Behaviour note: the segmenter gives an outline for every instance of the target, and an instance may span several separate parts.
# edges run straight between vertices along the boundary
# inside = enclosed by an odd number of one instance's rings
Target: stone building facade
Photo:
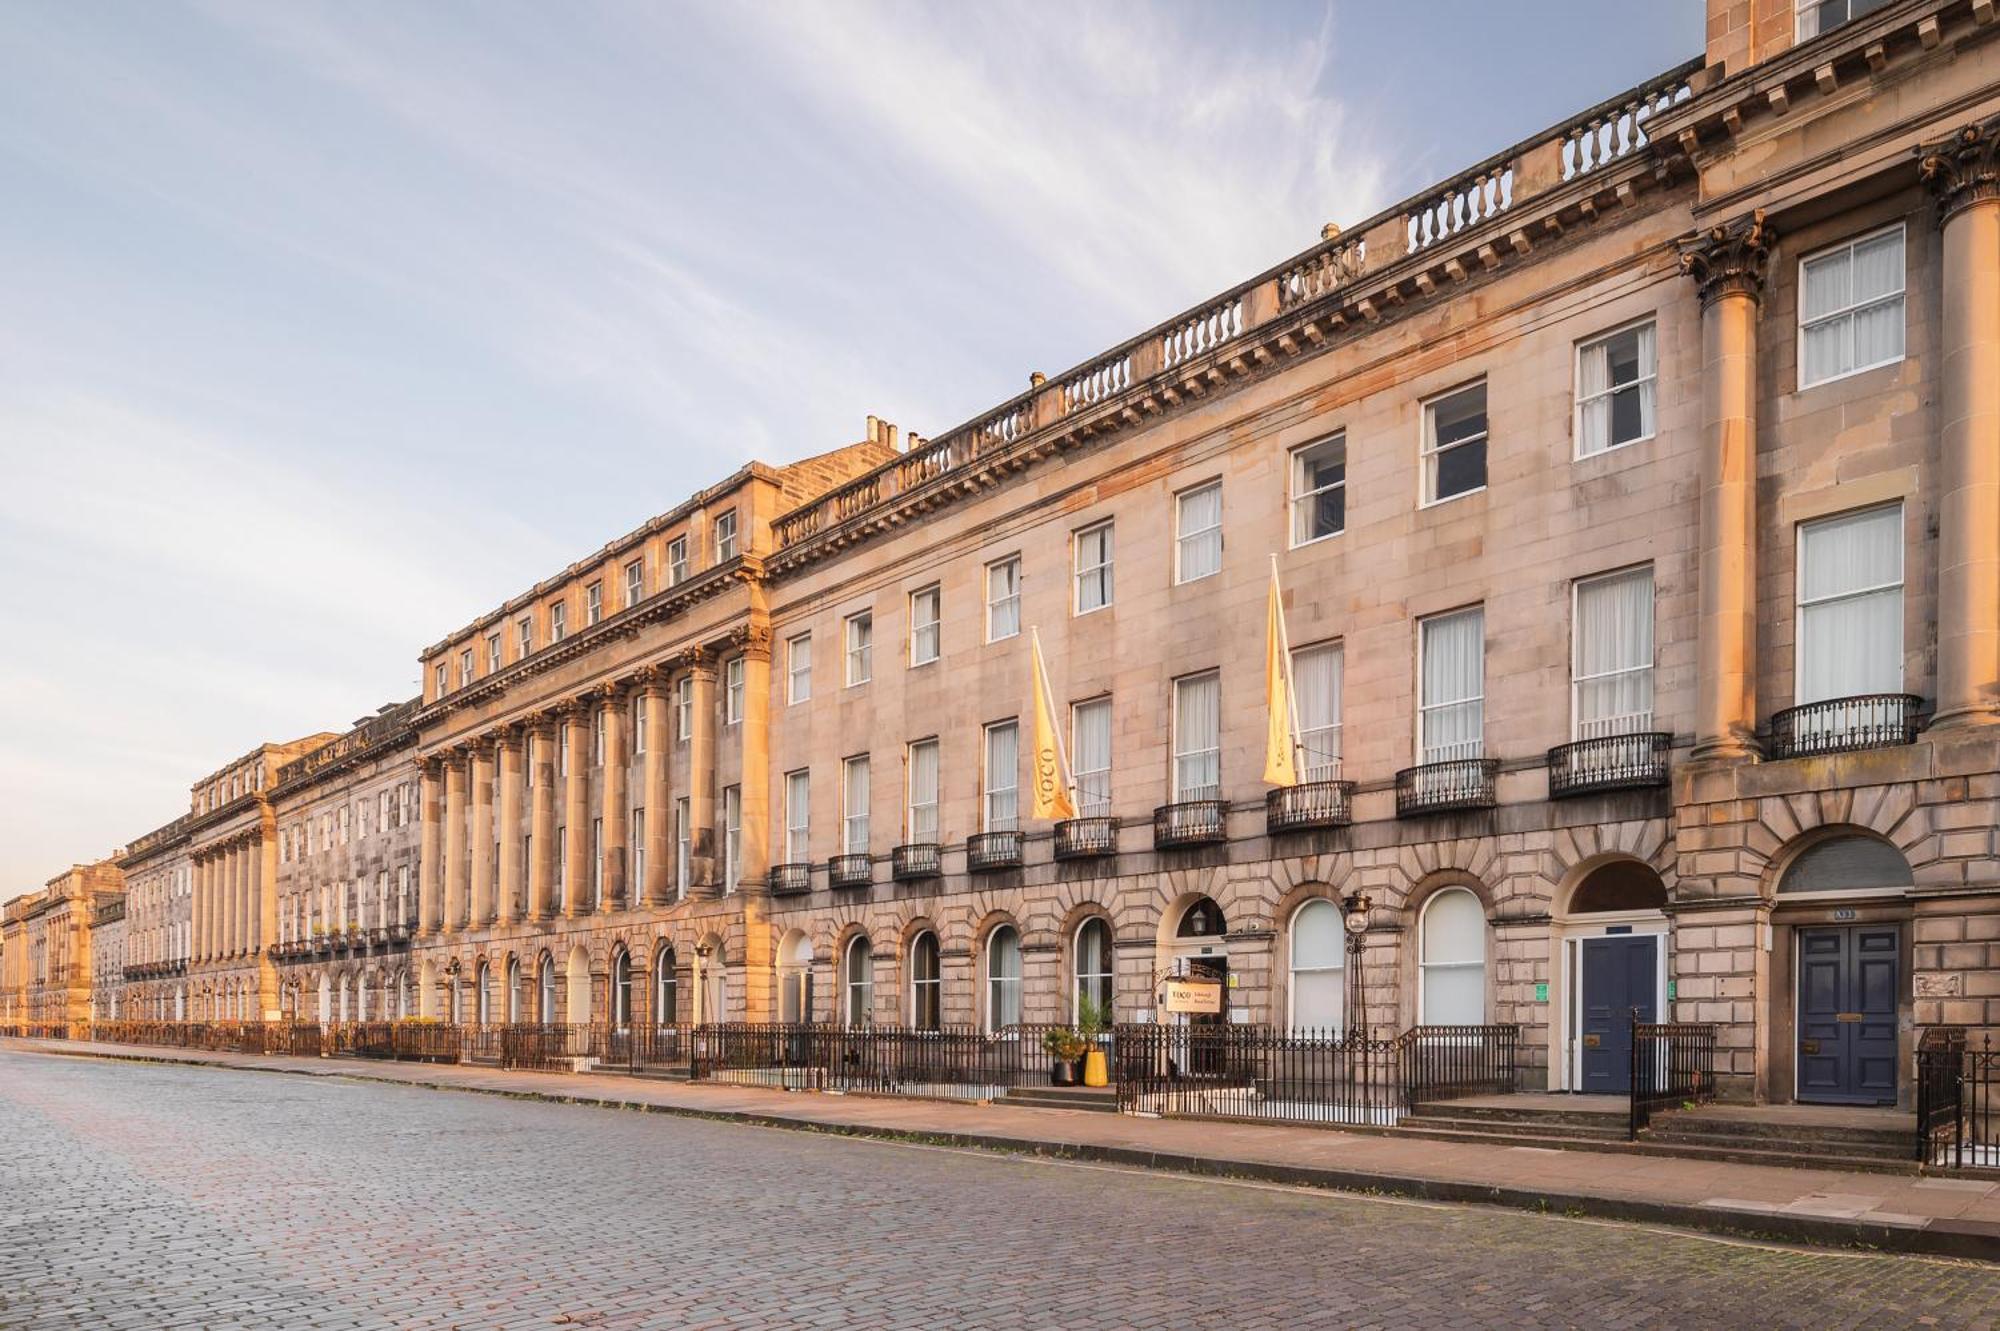
[[[43,1025],[88,1021],[91,1017],[93,976],[92,927],[98,910],[123,898],[122,878],[115,862],[109,860],[74,866],[49,881],[41,890],[17,898],[0,911],[0,1010],[0,1020]]]
[[[123,973],[127,955],[127,897],[122,893],[101,902],[95,907],[89,928],[91,964],[90,999],[90,1017],[92,1021],[119,1020],[133,1015],[125,1003],[126,987]]]
[[[260,752],[224,771],[253,779],[192,813],[194,972],[200,1013],[403,1014],[471,1021],[831,1020],[910,1024],[1184,1020],[1158,1001],[1163,977],[1194,972],[1222,982],[1223,1020],[1309,1028],[1514,1023],[1535,1083],[1583,1092],[1620,1089],[1631,1015],[1715,1023],[1726,1090],[1743,1098],[1908,1102],[1912,1047],[1925,1025],[2000,1021],[2000,290],[2000,25],[1988,0],[1709,0],[1709,50],[1063,373],[932,439],[871,419],[864,440],[785,468],[754,463],[424,649],[422,696],[343,735]],[[1061,824],[1031,818],[1030,701],[1038,641],[1080,810]],[[1265,787],[1267,593],[1283,602],[1303,785]],[[387,798],[398,814],[366,846],[336,829]],[[255,907],[231,934],[214,912],[247,882]]]
[[[192,867],[188,853],[190,814],[185,814],[133,841],[119,860],[126,887],[125,955],[119,978],[125,987],[118,1009],[129,1020],[184,1021],[190,1012],[187,977],[192,935]]]

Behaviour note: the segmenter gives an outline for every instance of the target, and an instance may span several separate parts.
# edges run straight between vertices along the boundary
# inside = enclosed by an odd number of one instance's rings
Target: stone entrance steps
[[[1058,1108],[1113,1113],[1117,1112],[1116,1092],[1111,1088],[1045,1086],[1010,1087],[997,1102],[1009,1105],[1048,1108]]]

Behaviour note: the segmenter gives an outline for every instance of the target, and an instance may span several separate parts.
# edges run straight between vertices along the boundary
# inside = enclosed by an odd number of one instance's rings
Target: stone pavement
[[[1764,1238],[1923,1252],[2000,1261],[2000,1185],[1984,1180],[1848,1173],[1618,1153],[1439,1141],[1322,1129],[1142,1118],[1080,1111],[886,1097],[782,1092],[763,1088],[661,1081],[618,1073],[574,1074],[505,1071],[489,1067],[242,1055],[137,1046],[0,1040],[1,1047],[221,1065],[722,1117],[775,1126],[919,1140],[1431,1200],[1494,1203],[1581,1216],[1675,1224]]]
[[[1302,1327],[1771,1327],[1988,1326],[2000,1315],[2000,1269],[1946,1259],[1776,1247],[1660,1229],[1478,1207],[1421,1203],[893,1142],[835,1139],[657,1114],[593,1112],[531,1098],[457,1096],[347,1078],[240,1075],[193,1067],[34,1056],[13,1048],[0,1057],[0,1326],[76,1330],[257,1327],[345,1329],[624,1328],[1158,1328],[1218,1325],[1241,1331]]]

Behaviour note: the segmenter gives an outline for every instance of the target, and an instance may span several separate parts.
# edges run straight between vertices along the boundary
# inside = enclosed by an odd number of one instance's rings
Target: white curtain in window
[[[1020,566],[1018,560],[1010,560],[988,567],[989,641],[1018,635],[1020,625]]]
[[[1300,649],[1293,654],[1293,687],[1296,695],[1298,732],[1302,750],[1302,779],[1309,781],[1333,780],[1339,775],[1341,754],[1342,690],[1344,667],[1342,648],[1336,644]]]
[[[1109,699],[1098,699],[1075,706],[1072,766],[1076,778],[1080,800],[1079,814],[1083,816],[1104,816],[1109,814],[1111,798],[1111,704]]]
[[[1483,752],[1483,609],[1472,609],[1422,621],[1421,762],[1428,763],[1476,757]]]
[[[935,740],[911,744],[909,752],[909,839],[915,843],[934,842],[937,838],[937,810],[939,767],[939,749]]]
[[[1856,245],[1853,259],[1852,296],[1858,307],[1853,318],[1853,365],[1866,366],[1898,358],[1903,354],[1904,308],[1902,300],[1886,298],[1899,295],[1904,289],[1903,234],[1899,228]]]
[[[1221,566],[1221,534],[1220,527],[1222,494],[1220,485],[1211,485],[1182,495],[1179,499],[1179,580],[1184,582],[1218,572]]]
[[[1633,733],[1651,729],[1654,591],[1650,568],[1582,581],[1577,585],[1573,653],[1577,739]]]
[[[1871,693],[1894,693],[1902,690],[1902,509],[1897,505],[1803,525],[1800,532],[1799,598],[1800,602],[1797,702],[1804,703]]]
[[[872,1021],[873,987],[873,960],[872,943],[864,936],[856,936],[848,946],[846,960],[847,999],[846,1020],[849,1026],[868,1025]]]
[[[1578,453],[1587,456],[1631,440],[1650,436],[1656,432],[1656,370],[1657,336],[1655,324],[1651,323],[1610,335],[1584,347],[1579,358],[1578,400],[1581,404]]]
[[[1176,800],[1213,799],[1219,797],[1219,678],[1216,674],[1175,681],[1174,743],[1175,747],[1174,793]]]
[[[809,773],[801,771],[788,774],[786,781],[786,808],[787,818],[786,857],[788,862],[801,863],[806,860],[808,851],[809,813]]]
[[[1345,933],[1340,910],[1327,900],[1310,900],[1294,914],[1291,935],[1291,1026],[1294,1031],[1317,1030],[1338,1031],[1344,1023],[1344,978]]]
[[[1449,888],[1433,897],[1424,913],[1421,947],[1422,1001],[1421,1022],[1426,1025],[1477,1025],[1485,1022],[1485,920],[1480,903],[1470,891]]]
[[[867,853],[869,838],[870,791],[869,787],[870,765],[867,757],[850,758],[845,764],[844,817],[845,842],[844,851],[850,854]]]
[[[986,773],[986,832],[1015,830],[1018,814],[1018,730],[1015,724],[990,726],[986,732],[987,750]]]
[[[995,930],[989,942],[988,961],[989,1000],[987,1013],[990,1032],[1019,1024],[1021,993],[1021,955],[1018,935],[1012,927],[1002,926]]]

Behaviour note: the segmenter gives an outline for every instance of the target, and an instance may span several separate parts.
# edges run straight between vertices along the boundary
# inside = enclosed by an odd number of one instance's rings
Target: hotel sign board
[[[1197,1015],[1220,1015],[1223,1011],[1223,989],[1221,984],[1213,980],[1170,978],[1163,982],[1162,1006],[1168,1014]]]

